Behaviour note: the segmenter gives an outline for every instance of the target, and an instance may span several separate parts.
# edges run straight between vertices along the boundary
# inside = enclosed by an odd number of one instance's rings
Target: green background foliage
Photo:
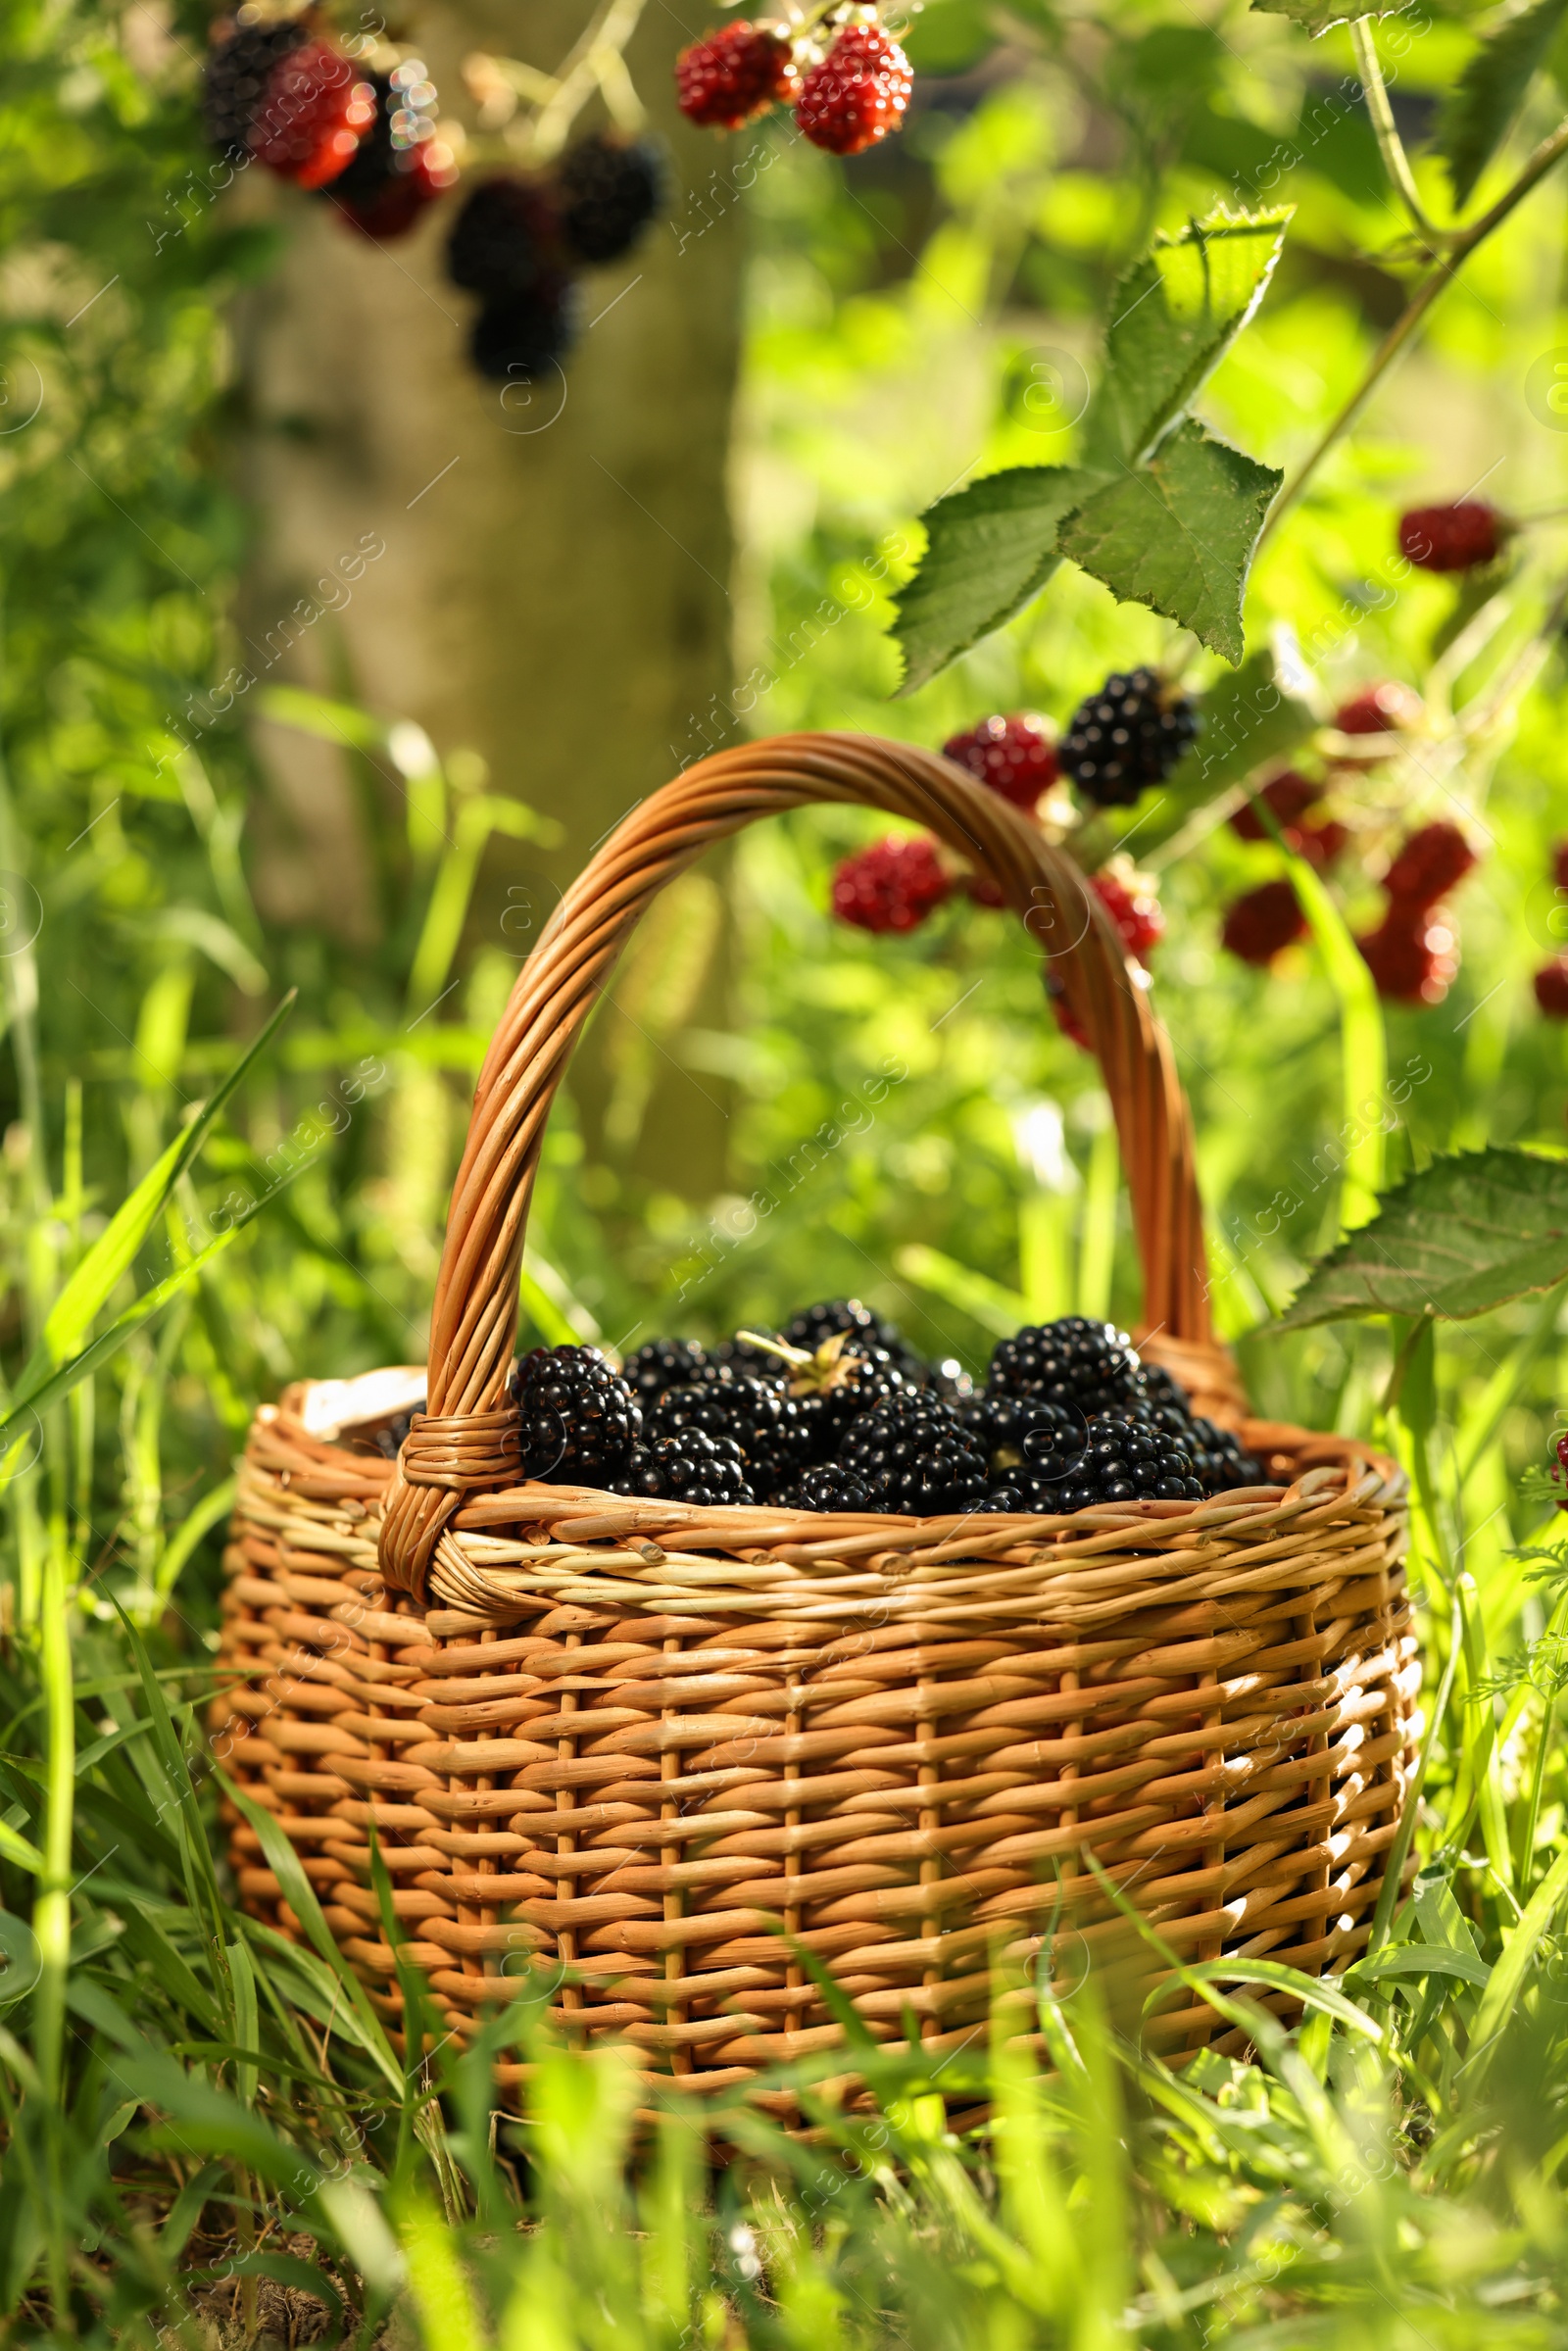
[[[247,885],[261,783],[241,716],[220,707],[251,523],[232,487],[233,303],[274,249],[224,201],[195,132],[196,10],[157,38],[108,0],[19,0],[0,24],[0,868],[5,869],[0,1183],[6,1392],[226,1244],[60,1403],[9,1422],[0,1627],[0,2303],[16,2340],[196,2341],[198,2319],[255,2336],[291,2292],[429,2343],[1016,2344],[1559,2341],[1563,2327],[1563,1569],[1540,1470],[1565,1385],[1558,1293],[1512,1298],[1452,1333],[1369,1320],[1262,1333],[1340,1231],[1348,1193],[1490,1144],[1562,1158],[1563,1030],[1537,1017],[1529,975],[1563,945],[1551,852],[1568,827],[1560,635],[1565,444],[1553,407],[1565,187],[1551,177],[1480,249],[1252,569],[1241,671],[1072,563],[1015,611],[1048,557],[996,491],[971,494],[978,580],[1013,617],[904,698],[890,624],[943,493],[1094,456],[1089,405],[1114,287],[1151,244],[1216,209],[1296,208],[1266,301],[1200,390],[1201,428],[1277,472],[1302,463],[1426,268],[1360,102],[1350,34],[1307,38],[1310,13],[933,1],[909,31],[923,101],[904,139],[846,169],[773,129],[749,196],[734,689],[707,735],[845,724],[931,744],[993,709],[1039,708],[1060,722],[1109,669],[1177,657],[1208,703],[1209,731],[1168,791],[1096,830],[1156,874],[1170,926],[1155,980],[1199,1131],[1218,1316],[1263,1411],[1386,1442],[1411,1469],[1430,1712],[1416,1891],[1380,1949],[1288,2035],[1249,2016],[1255,2054],[1169,2076],[1082,2001],[1044,2001],[1048,2082],[1002,2050],[967,2085],[1002,2117],[989,2151],[956,2143],[917,2064],[880,2079],[887,2119],[850,2173],[753,2128],[740,2163],[710,2180],[678,2128],[626,2179],[624,2082],[545,2049],[529,2125],[492,2139],[485,2054],[427,2071],[394,2051],[320,1939],[295,1951],[240,1918],[208,1843],[216,1789],[202,1748],[230,1463],[253,1406],[291,1378],[418,1358],[466,1100],[514,964],[464,937],[482,845],[544,840],[555,812],[498,801],[396,711],[272,690],[270,717],[342,746],[371,816],[380,945],[263,925]],[[960,898],[906,940],[833,927],[828,877],[873,820],[826,810],[769,827],[679,886],[604,1005],[612,1095],[593,1153],[568,1101],[554,1121],[530,1237],[524,1340],[717,1333],[851,1291],[971,1367],[1025,1315],[1139,1309],[1103,1089],[1047,1013],[1031,943]],[[1339,787],[1362,853],[1312,905],[1313,937],[1260,975],[1218,951],[1226,901],[1288,867],[1217,819],[1250,765],[1302,747],[1345,696],[1383,676],[1416,688],[1425,712],[1401,759]],[[1492,203],[1561,110],[1547,42],[1528,92],[1509,67],[1540,8],[1487,51],[1466,12],[1407,6],[1377,36],[1427,214],[1445,222],[1450,185]],[[1346,936],[1377,918],[1379,865],[1411,823],[1458,813],[1487,850],[1458,902],[1464,964],[1443,1004],[1374,1014]],[[1396,554],[1397,508],[1476,487],[1533,522],[1479,584],[1420,575]],[[650,1186],[637,1150],[657,1084],[710,1093],[727,1113],[728,1164],[716,1198]],[[296,1005],[122,1258],[110,1223],[292,987]],[[729,1026],[695,1025],[723,882],[741,948]],[[388,828],[375,771],[389,761],[407,784],[407,822]]]

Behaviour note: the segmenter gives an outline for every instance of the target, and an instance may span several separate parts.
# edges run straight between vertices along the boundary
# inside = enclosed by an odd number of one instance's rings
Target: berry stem
[[[1511,186],[1487,212],[1454,235],[1449,250],[1435,264],[1380,344],[1360,383],[1338,412],[1298,469],[1280,491],[1259,534],[1259,549],[1301,494],[1328,454],[1352,424],[1387,370],[1412,339],[1426,316],[1472,253],[1504,221],[1568,150],[1567,120],[1539,145]]]
[[[1418,233],[1434,254],[1442,251],[1459,232],[1437,228],[1423,208],[1413,172],[1394,117],[1377,51],[1373,18],[1353,19],[1349,28],[1366,105],[1388,176],[1401,199]]]

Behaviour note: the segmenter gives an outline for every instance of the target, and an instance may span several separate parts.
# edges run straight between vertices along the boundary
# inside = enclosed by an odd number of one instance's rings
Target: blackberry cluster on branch
[[[225,161],[238,167],[249,158],[251,133],[274,67],[308,38],[303,22],[293,19],[264,25],[245,25],[213,47],[207,59],[203,78],[201,116],[204,136]]]
[[[955,1410],[926,1391],[906,1390],[889,1396],[856,1418],[841,1441],[838,1463],[860,1479],[869,1494],[869,1508],[881,1513],[928,1516],[971,1509],[983,1499],[987,1486],[986,1457]]]
[[[745,1465],[748,1484],[759,1498],[773,1499],[797,1480],[807,1459],[807,1434],[797,1402],[778,1388],[743,1377],[725,1374],[665,1391],[646,1413],[647,1439],[674,1437],[692,1428],[736,1445]]]
[[[1071,1315],[1045,1325],[1024,1327],[994,1349],[988,1385],[993,1394],[1038,1396],[1079,1416],[1129,1407],[1139,1399],[1140,1362],[1126,1335],[1107,1323]]]
[[[508,1385],[520,1410],[523,1475],[542,1482],[609,1488],[628,1473],[633,1446],[642,1434],[642,1410],[630,1388],[596,1348],[577,1345],[536,1348],[514,1365]]]
[[[753,1503],[756,1498],[739,1446],[728,1437],[711,1435],[693,1424],[672,1434],[635,1445],[624,1472],[613,1482],[612,1491],[632,1495],[678,1500],[703,1507]]]
[[[643,1344],[624,1358],[620,1372],[645,1407],[655,1402],[667,1391],[688,1386],[708,1375],[710,1360],[707,1350],[693,1341],[678,1339],[654,1339]]]

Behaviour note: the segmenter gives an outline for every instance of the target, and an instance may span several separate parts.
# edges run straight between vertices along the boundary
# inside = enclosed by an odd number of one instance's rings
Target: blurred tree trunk
[[[441,257],[455,206],[438,204],[412,236],[379,249],[290,190],[246,194],[286,220],[291,241],[282,265],[241,312],[241,366],[250,410],[246,484],[258,517],[259,545],[243,601],[245,634],[265,661],[298,602],[362,549],[374,551],[336,612],[305,629],[266,676],[358,698],[379,715],[416,720],[443,756],[478,753],[494,789],[526,800],[564,827],[560,851],[493,842],[469,916],[466,961],[488,947],[517,959],[531,941],[518,904],[537,913],[623,812],[704,744],[700,717],[729,692],[730,542],[724,480],[737,345],[739,240],[734,209],[693,238],[664,218],[623,263],[585,274],[584,332],[564,373],[527,395],[477,378],[464,357],[474,302],[446,283]],[[643,972],[653,1019],[612,1014],[591,1030],[572,1079],[593,1152],[631,1151],[640,1174],[692,1200],[708,1199],[721,1183],[724,1113],[714,1079],[688,1077],[662,1047],[660,1013],[721,1018],[725,927],[698,889],[672,972]],[[259,894],[270,921],[316,924],[368,950],[383,928],[373,846],[342,754],[265,721],[256,731],[272,797],[253,834]],[[409,21],[449,114],[472,119],[459,65],[477,46],[552,69],[582,25],[587,0],[522,10],[505,0],[440,0]],[[712,172],[711,145],[679,122],[670,95],[675,21],[650,10],[627,62],[672,158],[672,215],[680,219],[678,187]],[[384,820],[402,829],[403,808],[389,786]]]

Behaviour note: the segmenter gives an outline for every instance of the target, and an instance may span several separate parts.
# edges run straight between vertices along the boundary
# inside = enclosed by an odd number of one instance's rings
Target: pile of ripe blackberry
[[[1185,1393],[1166,1371],[1143,1364],[1122,1331],[1079,1316],[1025,1328],[996,1347],[987,1382],[977,1388],[956,1363],[927,1364],[858,1299],[834,1299],[802,1311],[776,1339],[746,1331],[710,1349],[685,1339],[653,1339],[629,1353],[618,1371],[595,1347],[536,1348],[515,1365],[510,1388],[521,1413],[524,1473],[532,1479],[704,1505],[722,1504],[930,1516],[976,1512],[1064,1514],[1099,1504],[1150,1498],[1195,1502],[1221,1492],[1265,1483],[1262,1469],[1230,1432],[1192,1414]]]

